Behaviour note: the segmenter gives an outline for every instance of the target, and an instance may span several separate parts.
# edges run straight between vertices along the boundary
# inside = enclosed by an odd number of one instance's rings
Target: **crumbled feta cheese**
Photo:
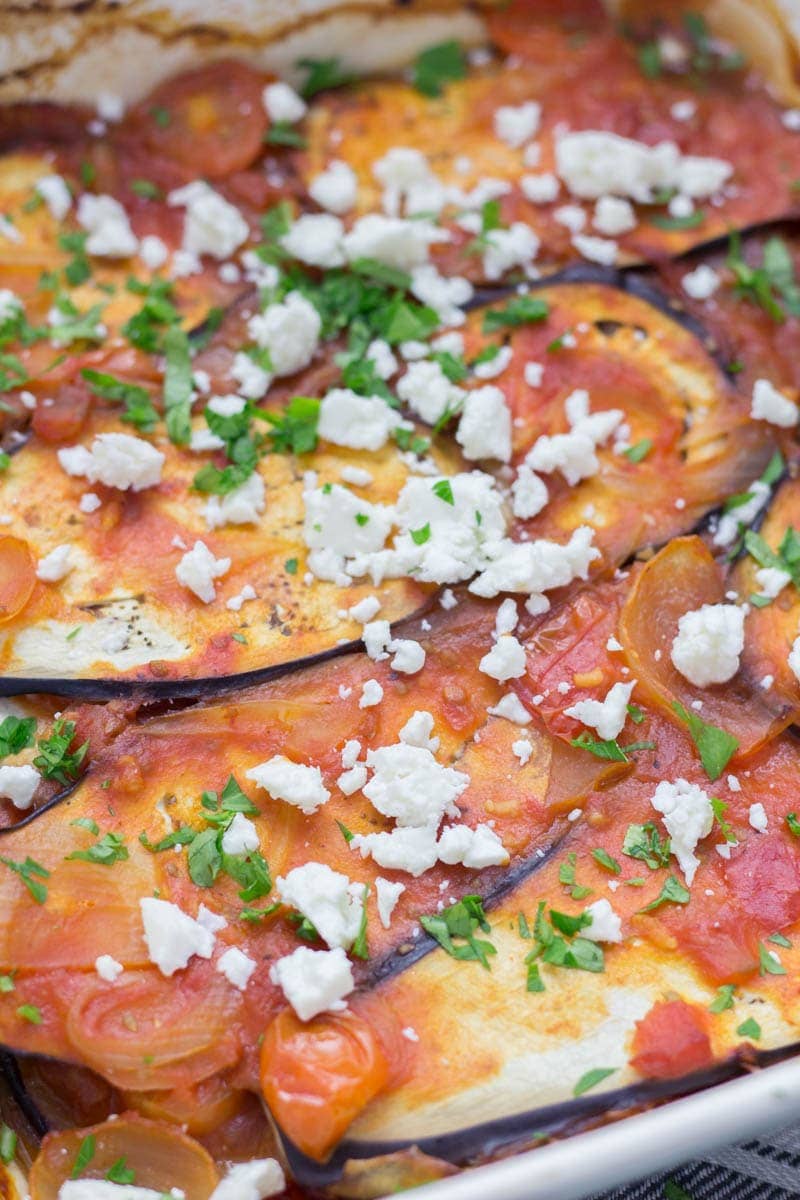
[[[429,425],[434,425],[447,413],[455,412],[460,409],[466,394],[463,389],[451,383],[438,362],[425,360],[410,364],[397,384],[397,395],[418,416]]]
[[[748,815],[749,823],[753,829],[761,833],[767,832],[768,826],[768,818],[764,806],[761,802],[757,802],[750,805]]]
[[[301,1021],[307,1021],[324,1011],[340,1011],[347,1007],[343,999],[352,992],[355,986],[351,967],[344,950],[340,947],[330,950],[314,950],[301,945],[293,953],[278,960],[270,969],[270,980],[280,987]]]
[[[362,789],[368,778],[368,773],[366,767],[362,764],[357,764],[342,772],[337,778],[336,784],[339,789],[344,795],[349,796]]]
[[[741,791],[741,785],[739,780],[734,774],[729,774],[727,777],[727,784],[730,790],[737,793]]]
[[[362,689],[362,693],[359,702],[359,708],[364,709],[376,706],[381,703],[384,695],[383,689],[379,682],[373,678],[364,682]]]
[[[396,146],[389,149],[385,156],[373,163],[372,170],[374,176],[384,187],[382,199],[384,211],[391,217],[398,217],[404,209],[408,216],[427,211],[438,211],[444,203],[446,192],[432,171],[425,155],[413,148]]]
[[[495,620],[495,634],[498,638],[505,634],[511,634],[517,626],[519,619],[519,615],[516,601],[511,598],[506,598],[498,607]]]
[[[425,749],[434,753],[439,749],[440,738],[431,736],[434,725],[434,718],[430,712],[423,710],[416,710],[399,731],[399,740],[405,744]]]
[[[499,638],[490,651],[481,658],[479,666],[480,671],[501,682],[524,675],[526,668],[526,657],[524,648],[517,638],[508,634]]]
[[[276,755],[264,762],[246,771],[246,778],[251,779],[275,799],[282,800],[298,808],[307,815],[311,815],[330,798],[330,793],[324,785],[320,768],[297,763],[282,755]]]
[[[229,525],[256,524],[265,507],[265,486],[262,477],[257,473],[253,473],[245,482],[222,496],[211,495],[205,506],[204,514],[208,527],[213,529]]]
[[[429,750],[400,742],[368,751],[367,764],[374,774],[362,791],[381,815],[395,819],[399,827],[437,826],[443,815],[458,816],[456,801],[469,784],[469,776],[460,771],[440,765]]]
[[[683,276],[681,283],[684,291],[693,299],[700,300],[707,300],[717,291],[721,284],[721,277],[713,268],[706,264],[701,264],[696,268]]]
[[[229,598],[226,602],[226,608],[235,612],[239,612],[245,602],[251,601],[257,598],[257,594],[254,588],[249,584],[245,584],[239,593]]]
[[[32,765],[2,765],[0,769],[0,797],[10,800],[15,807],[22,811],[30,808],[41,777],[38,771]]]
[[[106,982],[113,983],[123,973],[124,969],[123,965],[116,960],[110,955],[99,955],[95,960],[95,970],[100,979]]]
[[[684,99],[673,103],[670,108],[670,114],[675,120],[684,121],[688,121],[696,114],[697,108],[696,100],[691,99]]]
[[[442,325],[462,325],[466,317],[461,308],[473,297],[474,289],[469,280],[461,276],[447,276],[440,274],[432,264],[426,263],[414,268],[411,273],[411,292],[416,298],[436,311]]]
[[[525,175],[520,178],[520,188],[526,199],[536,204],[545,204],[554,202],[557,198],[560,188],[560,182],[554,174],[545,171],[545,173]]]
[[[367,624],[372,621],[379,611],[381,607],[381,603],[377,596],[373,595],[365,597],[354,605],[349,608],[348,613],[351,618],[361,624]]]
[[[565,715],[595,729],[601,740],[614,740],[621,732],[627,718],[627,708],[636,680],[629,683],[615,683],[602,701],[591,699],[580,701],[564,710]]]
[[[256,969],[257,963],[238,947],[231,947],[221,955],[216,964],[217,971],[225,976],[230,983],[240,991],[244,991],[252,975]]]
[[[695,198],[708,196],[719,190],[732,174],[733,166],[724,160],[681,155],[677,146],[669,141],[652,146],[605,131],[585,130],[563,134],[555,143],[557,172],[572,194],[582,198],[595,199],[605,195],[626,196],[638,202],[650,203],[658,190],[673,188]]]
[[[381,867],[391,870],[401,870],[417,878],[435,864],[438,857],[437,840],[435,826],[398,827],[390,831],[363,835],[355,835],[350,842],[351,849],[360,851],[362,858],[371,857]]]
[[[426,653],[420,643],[412,639],[393,639],[389,645],[389,649],[394,653],[390,663],[392,669],[397,672],[410,675],[415,674],[421,670],[425,663]]]
[[[6,288],[0,288],[0,322],[16,319],[23,311],[24,307],[19,297],[12,291]]]
[[[705,604],[700,609],[689,611],[681,616],[678,623],[678,632],[672,643],[671,658],[674,665],[682,675],[697,687],[726,682],[734,676],[739,668],[739,659],[744,646],[744,610],[736,605],[724,604]]]
[[[571,204],[561,206],[553,213],[553,217],[558,224],[562,225],[576,235],[585,227],[587,218],[585,210],[578,205]]]
[[[800,109],[796,108],[792,108],[784,111],[781,115],[781,122],[786,129],[796,132],[800,130]]]
[[[320,438],[333,444],[355,449],[378,450],[383,446],[398,423],[397,414],[382,397],[361,395],[347,388],[335,388],[326,393],[321,402],[319,411],[318,434]]]
[[[747,489],[749,499],[727,512],[722,514],[719,520],[714,537],[714,544],[725,547],[732,545],[739,538],[741,527],[749,525],[755,518],[768,501],[771,494],[769,486],[760,480],[755,480]]]
[[[324,170],[311,181],[308,190],[311,197],[319,206],[337,215],[342,215],[354,207],[357,196],[357,177],[348,164],[339,160],[332,160]]]
[[[343,239],[344,250],[348,260],[352,262],[360,258],[372,258],[399,270],[410,271],[428,260],[430,244],[449,240],[449,234],[424,220],[409,220],[372,213],[358,219]]]
[[[249,399],[259,399],[264,396],[272,380],[272,375],[261,366],[246,352],[240,351],[235,354],[230,373],[232,378],[238,385],[239,390],[243,396]],[[220,444],[210,448],[221,448],[223,444],[220,439],[216,439]],[[192,449],[199,448],[194,446],[194,435],[192,441]]]
[[[449,865],[461,864],[470,869],[482,869],[495,865],[505,865],[509,860],[509,854],[498,835],[486,824],[480,824],[474,829],[462,824],[443,828],[438,841],[438,855],[440,860]]]
[[[54,219],[61,222],[72,206],[72,195],[62,176],[55,174],[42,176],[36,183],[36,192],[41,196]]]
[[[350,465],[346,465],[342,468],[340,477],[342,482],[361,487],[369,487],[374,481],[374,477],[372,473],[363,468]]]
[[[305,517],[303,531],[304,539],[311,553],[308,560],[309,569],[318,577],[335,580],[342,572],[346,556],[371,555],[382,549],[392,526],[394,514],[391,509],[361,499],[338,483],[304,491]]]
[[[387,380],[398,371],[398,361],[391,349],[390,345],[384,339],[374,339],[368,346],[364,356],[372,362],[376,373],[380,379]]]
[[[215,941],[214,934],[190,917],[174,903],[146,896],[139,901],[149,959],[157,966],[163,975],[171,976],[178,970],[186,967],[190,959],[195,955],[207,959],[211,957]]]
[[[391,640],[391,630],[389,622],[385,620],[368,621],[361,632],[367,656],[375,661],[380,661],[388,657],[386,650]]]
[[[231,558],[216,559],[205,543],[197,540],[192,549],[184,554],[175,569],[177,581],[190,590],[205,604],[211,603],[217,597],[214,580],[226,574],[231,565]]]
[[[302,120],[307,111],[307,105],[300,95],[289,85],[282,81],[276,81],[265,86],[262,93],[262,100],[264,108],[271,122],[294,124]]]
[[[713,825],[713,811],[707,792],[683,779],[677,779],[674,783],[663,781],[659,783],[651,800],[653,807],[663,815],[664,824],[670,839],[671,849],[683,873],[688,887],[692,884],[699,862],[694,852],[698,842],[710,833]]]
[[[119,201],[108,195],[96,195],[88,192],[81,195],[77,209],[77,217],[79,224],[89,233],[85,245],[87,253],[96,256],[114,258],[126,258],[136,253],[138,246],[138,241],[131,229],[126,211]]]
[[[46,555],[39,560],[36,572],[37,578],[46,582],[57,582],[63,579],[73,568],[75,564],[70,559],[73,547],[71,543],[65,543],[56,547]]]
[[[145,235],[140,241],[138,253],[145,266],[151,270],[155,270],[166,262],[169,252],[167,245],[161,238],[155,235]]]
[[[165,456],[146,440],[131,435],[118,433],[102,433],[95,437],[90,449],[80,446],[66,447],[58,450],[57,457],[62,468],[69,476],[83,476],[93,483],[98,482],[117,489],[139,491],[160,483]]]
[[[341,220],[336,216],[328,213],[303,214],[293,222],[288,232],[280,238],[280,244],[287,253],[302,262],[324,269],[338,267],[344,264],[345,259],[341,244],[344,230]]]
[[[519,148],[533,137],[538,130],[541,117],[541,105],[534,101],[529,101],[517,106],[501,106],[495,110],[493,121],[496,136],[513,148]]]
[[[616,262],[618,249],[617,242],[599,237],[580,234],[576,234],[572,239],[572,243],[576,250],[587,260],[611,267]]]
[[[779,568],[768,567],[757,569],[755,576],[762,597],[772,599],[776,598],[780,593],[792,580],[791,574]]]
[[[287,294],[282,302],[269,305],[265,311],[252,317],[248,323],[248,332],[259,348],[268,352],[273,373],[279,377],[296,373],[310,363],[318,344],[322,321],[316,309],[300,292],[294,291]]]
[[[599,557],[599,552],[592,544],[594,532],[589,526],[579,526],[571,535],[568,543],[563,545],[544,539],[518,543],[505,539],[492,545],[492,561],[469,585],[469,592],[489,599],[502,592],[525,592],[531,595],[525,607],[535,615],[530,606],[533,599],[536,612],[547,611],[547,605],[541,607],[540,596],[546,591],[565,586],[575,578],[587,578],[590,563]]]
[[[630,202],[624,199],[612,196],[602,196],[596,201],[593,217],[593,226],[602,234],[610,238],[614,238],[635,228],[637,222],[634,210]]]
[[[522,222],[516,221],[511,224],[508,229],[495,229],[486,234],[487,245],[483,257],[483,268],[488,281],[499,280],[505,273],[515,267],[529,268],[539,252],[540,240],[531,227]]]
[[[789,666],[796,678],[800,681],[800,635],[794,641],[787,660]]]
[[[520,726],[525,726],[531,723],[532,717],[515,693],[509,692],[500,699],[496,705],[487,708],[487,713],[507,720]]]
[[[763,378],[756,380],[754,385],[750,415],[755,419],[761,419],[782,428],[791,428],[797,424],[798,416],[798,406],[781,392],[769,381]]]
[[[182,207],[186,209],[182,245],[183,251],[191,256],[209,255],[217,259],[229,259],[233,254],[249,237],[249,226],[239,210],[205,182],[200,180],[195,180],[183,187],[168,193],[167,203],[173,207]]]
[[[333,870],[325,864],[311,861],[293,869],[284,877],[278,877],[276,881],[277,894],[283,903],[297,910],[313,924],[320,936],[330,948],[341,947],[348,949],[358,935],[364,907],[364,885],[351,882],[347,876]]]
[[[103,89],[98,95],[96,101],[96,110],[99,117],[103,122],[115,123],[121,120],[125,112],[125,106],[123,97]]]
[[[383,927],[389,929],[392,915],[401,894],[406,890],[405,885],[387,880],[379,876],[375,878],[376,901],[379,918]]]
[[[603,898],[588,905],[584,913],[592,917],[591,924],[581,930],[581,936],[595,942],[618,943],[622,942],[621,925],[621,918],[614,910],[607,899]]]
[[[456,440],[462,447],[464,455],[469,460],[496,459],[502,462],[509,462],[511,455],[511,414],[502,391],[497,387],[490,385],[467,392],[463,404],[462,414],[456,434]]]
[[[473,374],[477,379],[485,380],[497,377],[507,369],[513,358],[513,350],[511,346],[507,345],[499,348],[496,354],[491,358],[475,364],[473,368]]]
[[[269,1158],[237,1163],[231,1166],[226,1175],[213,1191],[208,1200],[264,1200],[283,1192],[286,1186],[283,1170],[276,1160]]]
[[[521,766],[525,766],[531,758],[533,751],[533,746],[527,738],[521,738],[512,743],[512,752],[518,759]]]
[[[258,832],[253,822],[241,812],[237,812],[222,837],[222,849],[224,853],[232,855],[247,854],[259,849],[260,843]]]

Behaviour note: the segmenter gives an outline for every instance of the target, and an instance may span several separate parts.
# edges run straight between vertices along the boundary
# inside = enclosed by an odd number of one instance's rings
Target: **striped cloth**
[[[789,1200],[800,1195],[800,1127],[795,1125],[735,1146],[721,1148],[701,1160],[695,1160],[664,1174],[650,1177],[592,1198],[590,1200]]]

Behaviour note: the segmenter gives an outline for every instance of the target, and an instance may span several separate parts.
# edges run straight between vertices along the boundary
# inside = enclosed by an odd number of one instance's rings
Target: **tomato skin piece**
[[[93,398],[84,384],[63,384],[47,402],[40,402],[34,410],[31,419],[31,426],[35,434],[44,441],[50,443],[62,443],[75,440],[81,433],[92,407]]]
[[[321,1015],[306,1023],[301,1022],[290,1009],[284,1009],[267,1028],[261,1051],[261,1084],[264,1097],[278,1125],[303,1153],[319,1161],[324,1160],[355,1118],[388,1081],[389,1069],[386,1057],[370,1025],[352,1012]]]
[[[135,132],[148,148],[167,159],[174,160],[198,174],[213,179],[219,179],[250,166],[260,153],[268,123],[261,96],[267,77],[240,62],[221,61],[185,72],[158,87],[132,110],[121,128],[121,133]]]
[[[36,563],[28,542],[10,535],[0,536],[0,624],[10,621],[24,609],[30,599],[36,584]]]
[[[630,1063],[644,1077],[658,1079],[675,1078],[709,1066],[713,1061],[713,1054],[707,1028],[707,1015],[703,1010],[680,999],[657,1002],[636,1025]]]

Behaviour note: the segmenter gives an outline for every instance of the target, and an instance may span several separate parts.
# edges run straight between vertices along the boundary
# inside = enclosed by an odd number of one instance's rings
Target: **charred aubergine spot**
[[[533,260],[547,272],[582,259],[609,265],[658,260],[760,220],[781,217],[795,209],[794,180],[800,172],[800,142],[781,122],[782,109],[755,78],[744,92],[742,72],[712,61],[700,88],[690,89],[692,47],[688,43],[685,68],[648,78],[641,69],[636,48],[609,24],[599,28],[588,21],[581,39],[525,1],[489,21],[491,34],[511,57],[472,70],[467,77],[444,82],[433,96],[396,81],[369,82],[327,95],[314,106],[307,123],[308,148],[301,156],[301,169],[310,188],[332,159],[346,163],[359,178],[358,215],[383,208],[392,216],[444,217],[445,231],[435,230],[434,256],[449,272],[491,282]],[[586,164],[594,152],[603,156],[603,173]],[[653,154],[659,165],[654,174],[648,165]]]

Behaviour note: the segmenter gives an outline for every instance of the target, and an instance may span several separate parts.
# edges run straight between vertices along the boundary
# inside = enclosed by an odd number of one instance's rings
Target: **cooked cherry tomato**
[[[649,1078],[673,1078],[701,1069],[714,1060],[707,1028],[707,1015],[703,1010],[680,999],[656,1003],[636,1025],[633,1042],[633,1053],[630,1060],[632,1066],[642,1075]]]
[[[10,535],[0,536],[0,625],[12,619],[22,611],[28,602],[36,584],[36,562],[27,542]]]
[[[374,1032],[364,1020],[351,1012],[321,1015],[304,1024],[288,1008],[279,1014],[267,1028],[261,1052],[261,1083],[263,1094],[277,1123],[296,1146],[310,1157],[321,1161],[328,1155],[354,1119],[387,1083],[388,1063]]]
[[[57,390],[53,396],[39,402],[32,415],[31,424],[34,433],[43,440],[50,443],[61,443],[73,440],[79,436],[92,406],[92,397],[85,385],[79,384],[65,384]]]
[[[151,150],[191,168],[197,174],[211,178],[220,178],[249,166],[260,152],[268,122],[261,98],[265,77],[242,63],[226,61],[210,64],[180,75],[157,88],[131,111],[122,131],[134,130]]]

